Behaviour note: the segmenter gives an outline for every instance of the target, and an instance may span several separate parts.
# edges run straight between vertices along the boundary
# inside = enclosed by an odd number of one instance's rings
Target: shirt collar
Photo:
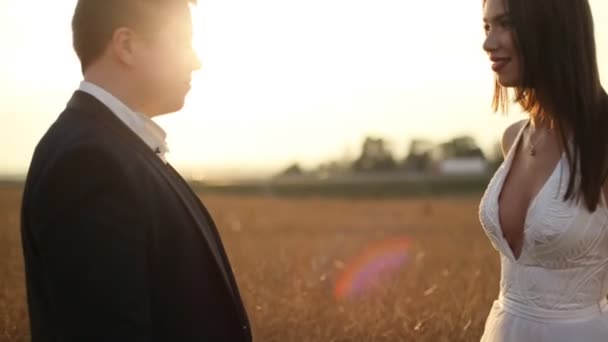
[[[87,93],[91,95],[101,102],[107,107],[127,126],[138,136],[166,163],[165,155],[169,150],[166,141],[166,132],[155,122],[145,114],[133,111],[125,104],[109,92],[99,86],[87,81],[82,81],[80,85],[79,90]]]

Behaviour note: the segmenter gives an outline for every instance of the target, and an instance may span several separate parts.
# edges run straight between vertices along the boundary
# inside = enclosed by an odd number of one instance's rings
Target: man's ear
[[[125,65],[130,66],[134,64],[136,52],[139,46],[139,42],[136,33],[132,29],[125,27],[120,27],[114,31],[112,38],[110,42],[110,49],[117,60],[121,63]]]

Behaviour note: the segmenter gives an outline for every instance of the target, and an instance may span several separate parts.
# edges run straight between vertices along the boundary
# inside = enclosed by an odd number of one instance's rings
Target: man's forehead
[[[186,2],[170,2],[170,4],[166,4],[160,5],[152,3],[153,4],[147,4],[145,9],[150,15],[148,16],[149,20],[157,20],[161,25],[161,30],[168,30],[177,33],[181,33],[191,35],[192,33],[192,20],[191,9]]]

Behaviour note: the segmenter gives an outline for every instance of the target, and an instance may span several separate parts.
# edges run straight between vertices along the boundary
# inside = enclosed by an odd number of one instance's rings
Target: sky
[[[404,157],[410,140],[419,137],[441,142],[459,134],[471,134],[488,153],[507,125],[525,116],[515,106],[508,116],[492,113],[491,104],[494,80],[488,59],[481,47],[484,39],[481,1],[345,0],[200,0],[194,10],[194,44],[204,67],[193,76],[193,85],[183,110],[154,119],[168,132],[169,161],[191,177],[272,173],[296,161],[308,168],[329,160],[355,158],[365,137],[370,135],[386,138],[398,158]],[[3,47],[0,56],[0,142],[6,149],[0,163],[0,174],[25,174],[37,142],[61,111],[81,80],[79,63],[72,49],[70,23],[76,0],[0,0],[0,41]],[[590,0],[595,20],[600,70],[604,86],[608,78],[608,1]]]

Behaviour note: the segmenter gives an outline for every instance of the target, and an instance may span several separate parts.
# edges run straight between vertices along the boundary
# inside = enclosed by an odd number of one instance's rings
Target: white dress
[[[500,255],[501,263],[501,276],[499,297],[494,303],[488,316],[481,342],[608,342],[608,305],[606,299],[608,292],[608,210],[603,192],[598,209],[593,214],[586,210],[582,201],[577,205],[573,202],[563,202],[569,177],[569,166],[564,154],[548,179],[531,203],[526,214],[523,245],[520,257],[516,258],[503,235],[499,220],[499,207],[498,198],[513,160],[516,148],[526,125],[524,124],[504,161],[491,180],[480,203],[479,214],[483,229]]]

